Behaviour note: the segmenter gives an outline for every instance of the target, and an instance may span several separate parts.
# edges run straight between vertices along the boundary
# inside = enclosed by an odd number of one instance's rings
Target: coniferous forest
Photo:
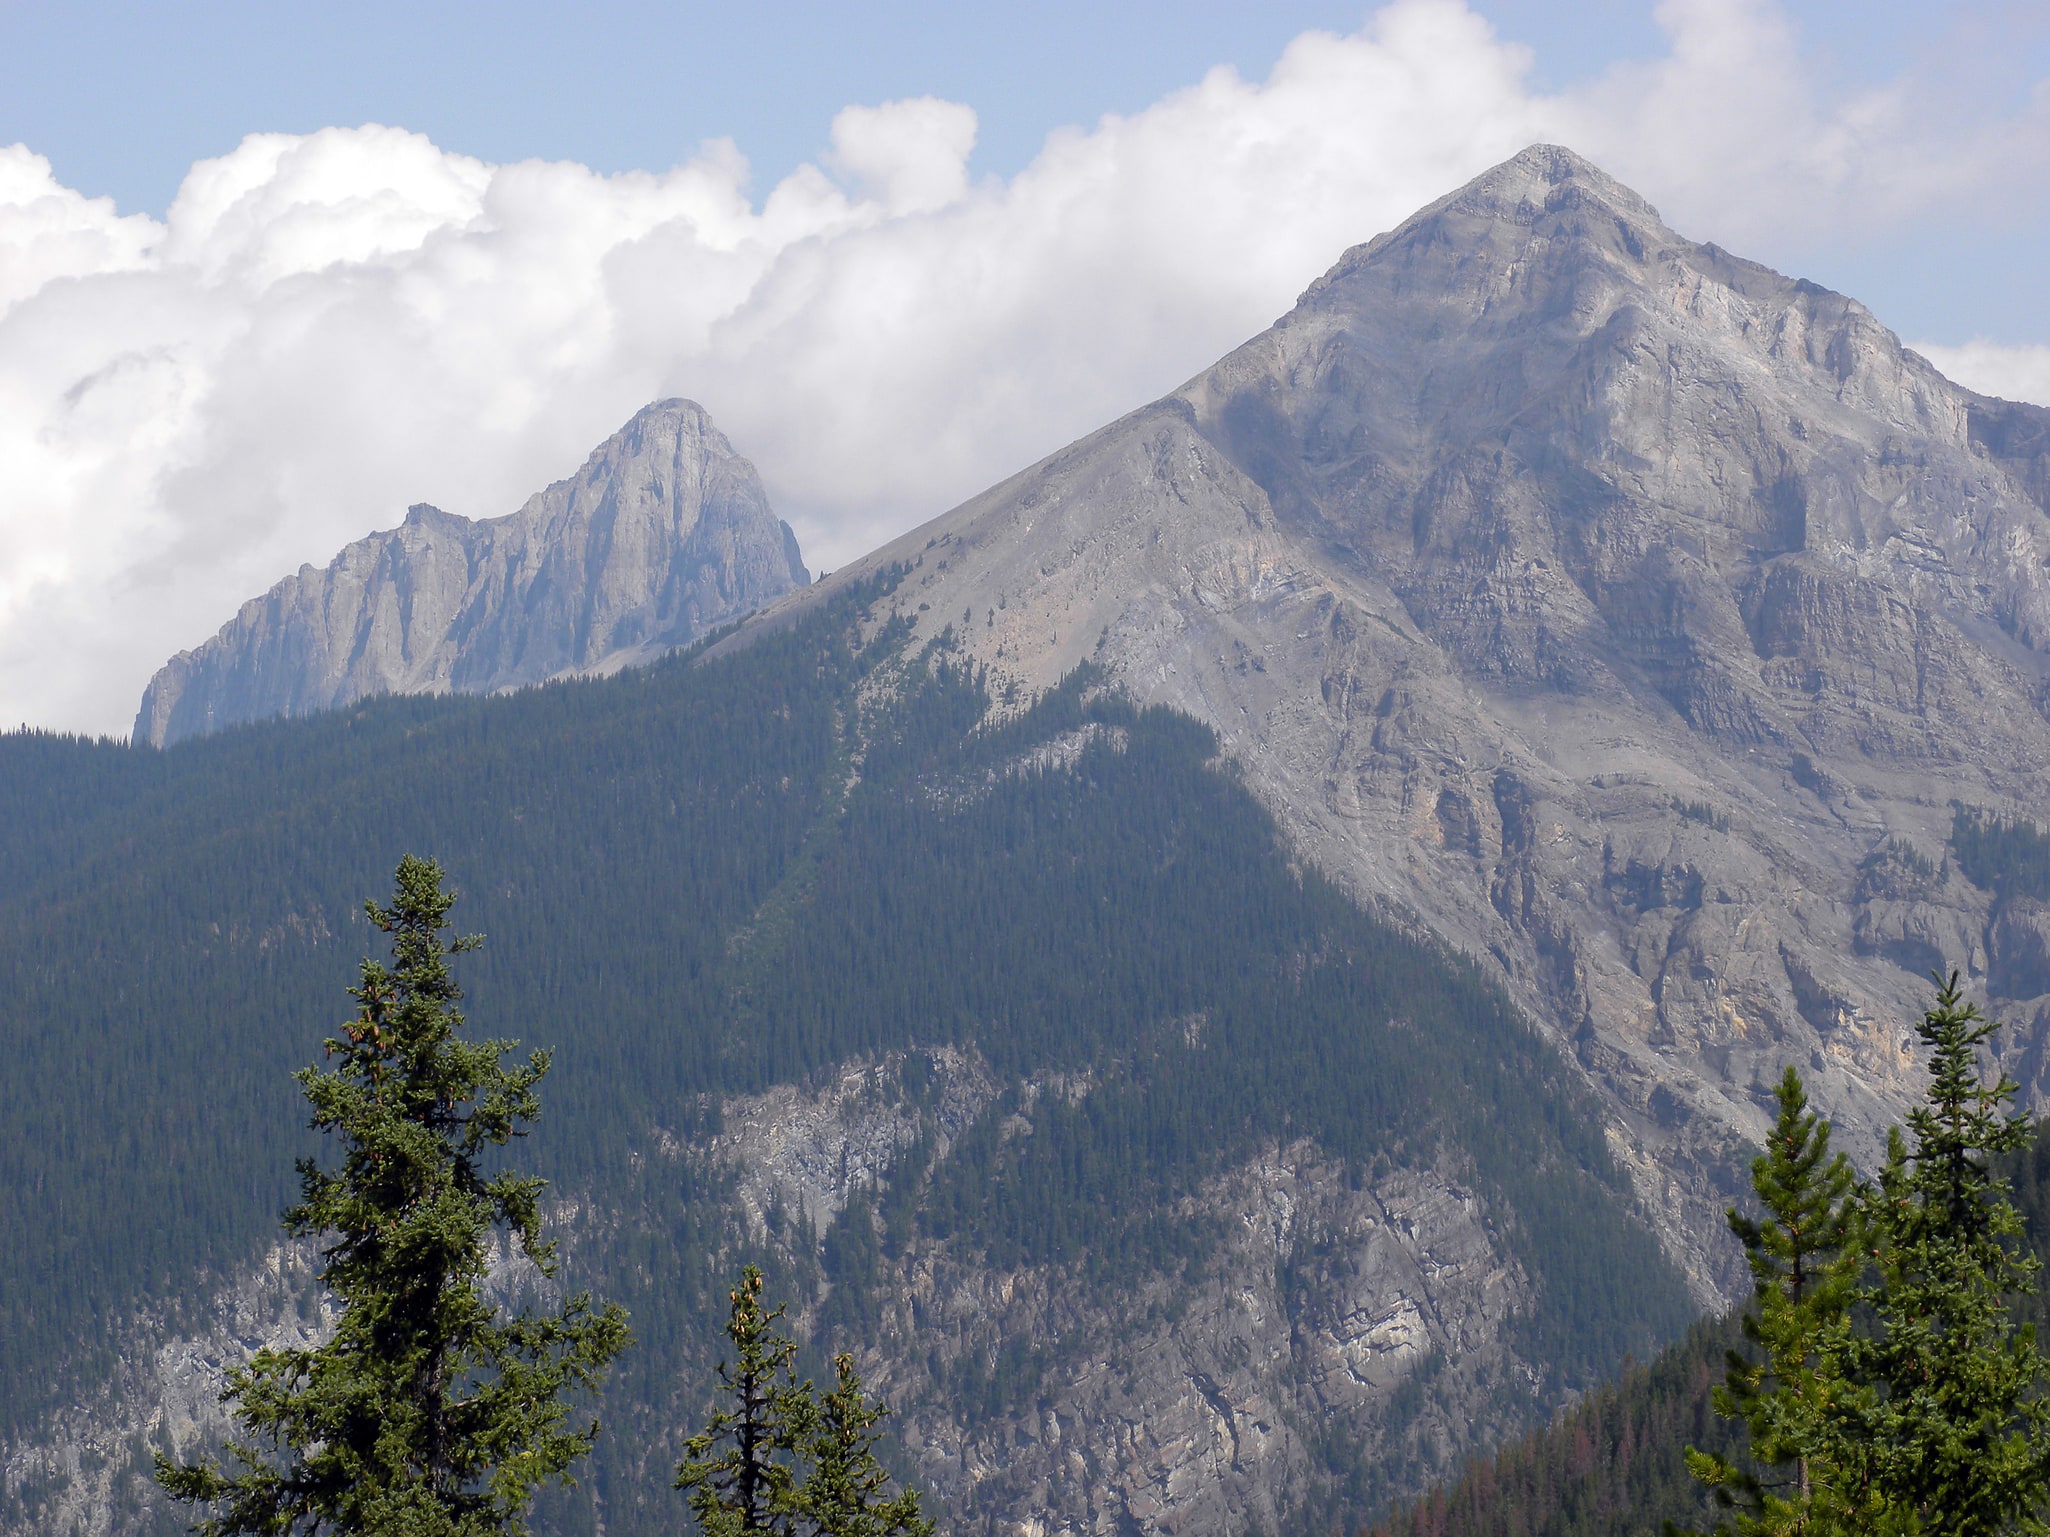
[[[1083,669],[1045,697],[1001,707],[944,642],[912,652],[884,577],[740,648],[705,647],[638,672],[490,698],[385,698],[326,716],[238,729],[162,752],[28,733],[0,739],[0,1086],[13,1120],[0,1155],[0,1412],[12,1432],[116,1373],[128,1319],[195,1324],[204,1299],[273,1243],[297,1158],[315,1150],[292,1079],[349,1013],[345,989],[376,938],[361,909],[409,852],[439,860],[460,900],[452,922],[486,941],[460,968],[478,1032],[554,1051],[541,1117],[516,1157],[587,1218],[564,1233],[563,1278],[626,1306],[635,1342],[613,1368],[584,1489],[543,1500],[542,1530],[671,1531],[682,1513],[661,1472],[707,1404],[732,1275],[753,1261],[783,1298],[824,1298],[806,1361],[856,1346],[914,1240],[1111,1289],[1203,1264],[1217,1237],[1177,1199],[1260,1148],[1306,1140],[1358,1172],[1445,1163],[1468,1171],[1536,1299],[1516,1324],[1521,1356],[1546,1368],[1507,1411],[1529,1418],[1682,1333],[1692,1309],[1605,1152],[1600,1115],[1568,1069],[1473,966],[1366,914],[1291,857],[1204,727],[1164,710],[1135,710]],[[972,1052],[1001,1088],[948,1148],[915,1141],[821,1242],[793,1213],[743,1220],[730,1167],[660,1150],[705,1143],[731,1095],[819,1079],[849,1060],[902,1063],[886,1092],[917,1098],[936,1051]],[[1060,1349],[1029,1341],[953,1384],[967,1421],[1029,1403]],[[1086,1094],[1031,1099],[1048,1074],[1090,1085]],[[1386,1498],[1359,1469],[1343,1470],[1356,1502]],[[1330,1520],[1362,1519],[1372,1507],[1341,1500]],[[25,1514],[41,1496],[26,1484],[8,1498]]]

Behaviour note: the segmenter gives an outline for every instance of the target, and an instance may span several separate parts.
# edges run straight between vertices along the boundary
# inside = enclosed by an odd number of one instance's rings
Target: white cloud
[[[1986,396],[2050,406],[2050,345],[2010,345],[1979,339],[1961,345],[1947,346],[1923,342],[1911,344],[1950,379]]]
[[[834,120],[832,153],[751,201],[743,156],[722,141],[670,172],[602,177],[574,164],[483,165],[393,128],[259,136],[193,170],[164,222],[128,217],[64,188],[28,149],[0,149],[0,720],[123,732],[142,684],[167,653],[207,637],[246,597],[426,499],[476,517],[508,512],[658,394],[695,396],[757,462],[815,565],[833,566],[1183,379],[1271,320],[1341,252],[1537,138],[1574,143],[1654,199],[1680,228],[1765,255],[1996,195],[1987,166],[2044,168],[2050,105],[1923,112],[1927,81],[1834,98],[1810,81],[1781,15],[1751,0],[1670,0],[1668,53],[1561,96],[1531,90],[1528,58],[1452,0],[1401,0],[1348,36],[1304,34],[1261,82],[1222,68],[1137,114],[1053,134],[1032,164],[1008,181],[970,179],[974,112],[936,99],[847,108]]]

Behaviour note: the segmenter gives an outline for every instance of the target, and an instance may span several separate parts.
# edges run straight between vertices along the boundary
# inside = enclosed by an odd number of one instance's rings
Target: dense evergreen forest
[[[699,1405],[733,1268],[758,1260],[780,1296],[833,1290],[814,1351],[854,1342],[917,1237],[999,1266],[1044,1265],[1101,1286],[1199,1264],[1212,1238],[1175,1200],[1257,1149],[1307,1137],[1357,1173],[1446,1159],[1470,1171],[1537,1292],[1518,1349],[1547,1368],[1529,1410],[1655,1352],[1690,1316],[1681,1283],[1635,1216],[1588,1092],[1475,967],[1372,919],[1292,859],[1203,726],[1107,693],[1086,668],[1039,701],[1005,711],[944,642],[913,653],[883,577],[731,652],[497,698],[390,699],[155,750],[27,733],[0,738],[0,1220],[0,1433],[20,1431],[110,1372],[138,1307],[175,1323],[272,1240],[306,1138],[292,1073],[349,1012],[344,990],[374,938],[361,913],[406,851],[438,858],[462,896],[456,923],[489,938],[462,971],[476,1029],[556,1049],[539,1132],[516,1153],[599,1219],[569,1235],[567,1276],[629,1306],[637,1343],[617,1368],[591,1484],[614,1534],[674,1529],[660,1438]],[[893,1092],[915,1097],[939,1048],[972,1050],[1006,1088],[943,1157],[921,1140],[821,1243],[790,1225],[766,1248],[735,1212],[730,1169],[648,1152],[717,1131],[722,1097],[821,1075],[848,1059],[902,1060]],[[969,1418],[1029,1403],[1047,1354],[1027,1347],[955,1386]],[[1056,1072],[1092,1087],[1038,1102],[1029,1138],[1005,1134],[1034,1080]],[[583,1497],[551,1508],[551,1530],[588,1527]]]

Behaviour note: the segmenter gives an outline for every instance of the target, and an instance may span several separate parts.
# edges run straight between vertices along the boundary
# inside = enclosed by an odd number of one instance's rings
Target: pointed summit
[[[921,565],[904,593],[927,637],[944,629],[999,679],[1041,687],[1091,659],[1138,697],[1206,719],[1301,849],[1351,890],[1416,916],[1499,977],[1574,1053],[1615,1111],[1610,1133],[1704,1296],[1729,1281],[1716,1176],[1762,1128],[1750,1083],[1785,1059],[1815,1061],[1818,1095],[1854,1140],[1887,1124],[1904,1062],[1884,1022],[1918,1015],[1929,969],[1992,953],[1998,983],[2050,1023],[2050,905],[1988,931],[1982,896],[1938,879],[1954,798],[2050,824],[2050,412],[1982,400],[1944,379],[1854,301],[1675,233],[1643,198],[1568,149],[1536,144],[1343,256],[1286,317],[1166,398],[1109,425],[870,558]]]
[[[1658,211],[1638,194],[1574,151],[1560,145],[1534,144],[1486,172],[1406,222],[1414,223],[1447,206],[1477,213],[1532,207],[1552,208],[1570,201],[1594,201],[1630,218],[1650,224],[1660,223]]]
[[[480,522],[415,503],[400,527],[358,540],[322,569],[307,566],[249,604],[212,640],[167,662],[143,694],[134,736],[157,745],[272,715],[301,715],[379,693],[492,692],[577,673],[608,671],[659,655],[808,582],[792,531],[773,514],[756,473],[694,401],[671,399],[652,403],[598,448],[576,475],[537,494],[516,514]]]

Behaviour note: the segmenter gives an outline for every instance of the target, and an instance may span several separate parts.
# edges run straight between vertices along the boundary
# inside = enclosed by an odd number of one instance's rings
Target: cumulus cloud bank
[[[847,108],[834,120],[830,153],[754,198],[739,149],[717,141],[674,170],[605,177],[565,162],[488,166],[387,126],[256,137],[192,170],[162,222],[65,189],[28,146],[0,149],[0,720],[125,733],[141,686],[168,653],[206,638],[248,597],[425,500],[471,516],[499,515],[564,473],[639,406],[665,393],[698,398],[759,467],[814,564],[833,566],[1170,387],[1271,321],[1338,254],[1536,139],[1570,143],[1652,197],[1679,228],[1769,256],[1994,196],[1991,180],[2050,168],[2050,99],[2008,113],[1949,109],[1936,132],[1912,81],[1834,97],[1806,77],[1782,15],[1748,0],[1669,0],[1667,54],[1561,94],[1532,89],[1529,58],[1454,0],[1398,0],[1350,35],[1304,34],[1261,82],[1222,68],[1140,113],[1054,133],[1032,164],[1008,180],[970,178],[976,118],[969,106],[929,99]],[[2050,399],[2045,358],[1981,345],[1937,361]]]

